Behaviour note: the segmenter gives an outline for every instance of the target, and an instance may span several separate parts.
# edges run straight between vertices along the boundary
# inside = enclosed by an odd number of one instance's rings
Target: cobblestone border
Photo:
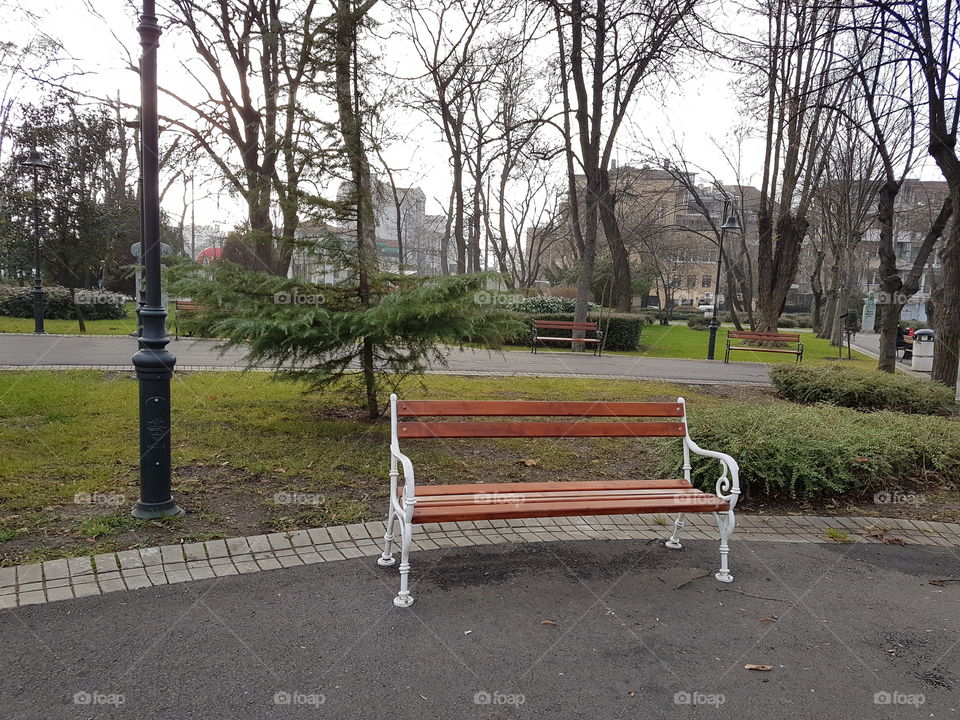
[[[4,609],[169,584],[379,555],[385,528],[384,522],[366,523],[149,548],[0,568],[0,609]],[[625,540],[665,540],[669,535],[668,523],[661,525],[648,516],[602,516],[443,523],[416,526],[412,549],[417,550],[496,544],[604,539]],[[733,541],[831,543],[825,533],[830,528],[848,533],[851,542],[882,543],[883,539],[871,535],[885,532],[887,538],[913,545],[960,547],[960,524],[954,524],[886,518],[740,515]],[[711,515],[689,514],[682,539],[715,541],[719,536]]]

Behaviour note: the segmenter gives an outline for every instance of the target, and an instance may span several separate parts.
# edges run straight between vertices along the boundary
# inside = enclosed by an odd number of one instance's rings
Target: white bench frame
[[[401,551],[400,566],[400,590],[392,602],[399,607],[409,607],[414,601],[409,589],[410,553],[414,523],[413,516],[417,500],[414,467],[412,462],[400,449],[398,431],[397,394],[391,394],[390,497],[383,552],[376,562],[383,567],[392,566],[397,562],[392,552],[395,535],[395,523],[399,525]],[[720,534],[720,569],[715,575],[716,580],[727,583],[734,581],[728,565],[729,541],[736,524],[734,509],[741,492],[739,482],[739,465],[729,454],[700,448],[689,436],[685,400],[681,397],[676,401],[683,406],[682,424],[684,429],[683,444],[683,473],[687,482],[691,480],[691,454],[720,460],[722,472],[715,485],[715,495],[729,503],[729,510],[714,513]],[[672,534],[665,544],[666,548],[681,549],[680,533],[684,525],[685,513],[679,513],[675,519]],[[403,474],[403,492],[398,494],[400,470]]]

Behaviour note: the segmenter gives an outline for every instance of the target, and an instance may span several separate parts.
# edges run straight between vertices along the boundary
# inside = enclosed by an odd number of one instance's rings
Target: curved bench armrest
[[[739,484],[739,465],[730,455],[721,452],[708,450],[701,448],[690,438],[688,433],[684,438],[685,445],[694,454],[719,460],[723,467],[723,472],[717,481],[715,491],[717,496],[729,501],[731,511],[736,503],[741,492]]]

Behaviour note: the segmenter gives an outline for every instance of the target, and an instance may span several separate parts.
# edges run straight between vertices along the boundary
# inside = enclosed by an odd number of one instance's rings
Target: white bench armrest
[[[739,467],[737,462],[728,454],[716,451],[707,450],[699,447],[688,435],[684,437],[684,442],[691,452],[697,455],[718,459],[723,467],[723,472],[717,481],[715,489],[716,495],[728,501],[732,511],[740,495],[739,476]]]

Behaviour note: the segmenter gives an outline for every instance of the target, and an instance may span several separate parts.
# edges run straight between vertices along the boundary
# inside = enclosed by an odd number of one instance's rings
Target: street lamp
[[[725,231],[730,230],[739,230],[741,226],[735,213],[727,216],[729,201],[724,201],[723,213],[725,220],[720,229],[719,240],[719,249],[717,266],[716,283],[714,289],[714,298],[712,319],[709,327],[708,360],[713,360],[715,356],[716,337],[719,326],[718,316],[719,302],[719,292]]]
[[[34,252],[34,306],[35,334],[45,334],[44,325],[44,293],[42,285],[41,258],[40,213],[38,185],[39,181],[39,171],[52,169],[50,165],[43,160],[39,151],[33,146],[27,159],[21,162],[21,167],[31,168],[33,173],[33,212]]]
[[[141,65],[141,173],[143,180],[141,200],[141,244],[146,289],[145,304],[141,311],[143,331],[139,339],[140,349],[132,358],[139,385],[140,457],[140,499],[131,511],[135,518],[148,518],[183,515],[184,511],[177,506],[171,495],[170,384],[176,359],[166,348],[168,341],[165,329],[166,312],[161,299],[161,266],[158,123],[157,49],[161,31],[157,21],[154,0],[144,0],[138,28],[142,50]]]

